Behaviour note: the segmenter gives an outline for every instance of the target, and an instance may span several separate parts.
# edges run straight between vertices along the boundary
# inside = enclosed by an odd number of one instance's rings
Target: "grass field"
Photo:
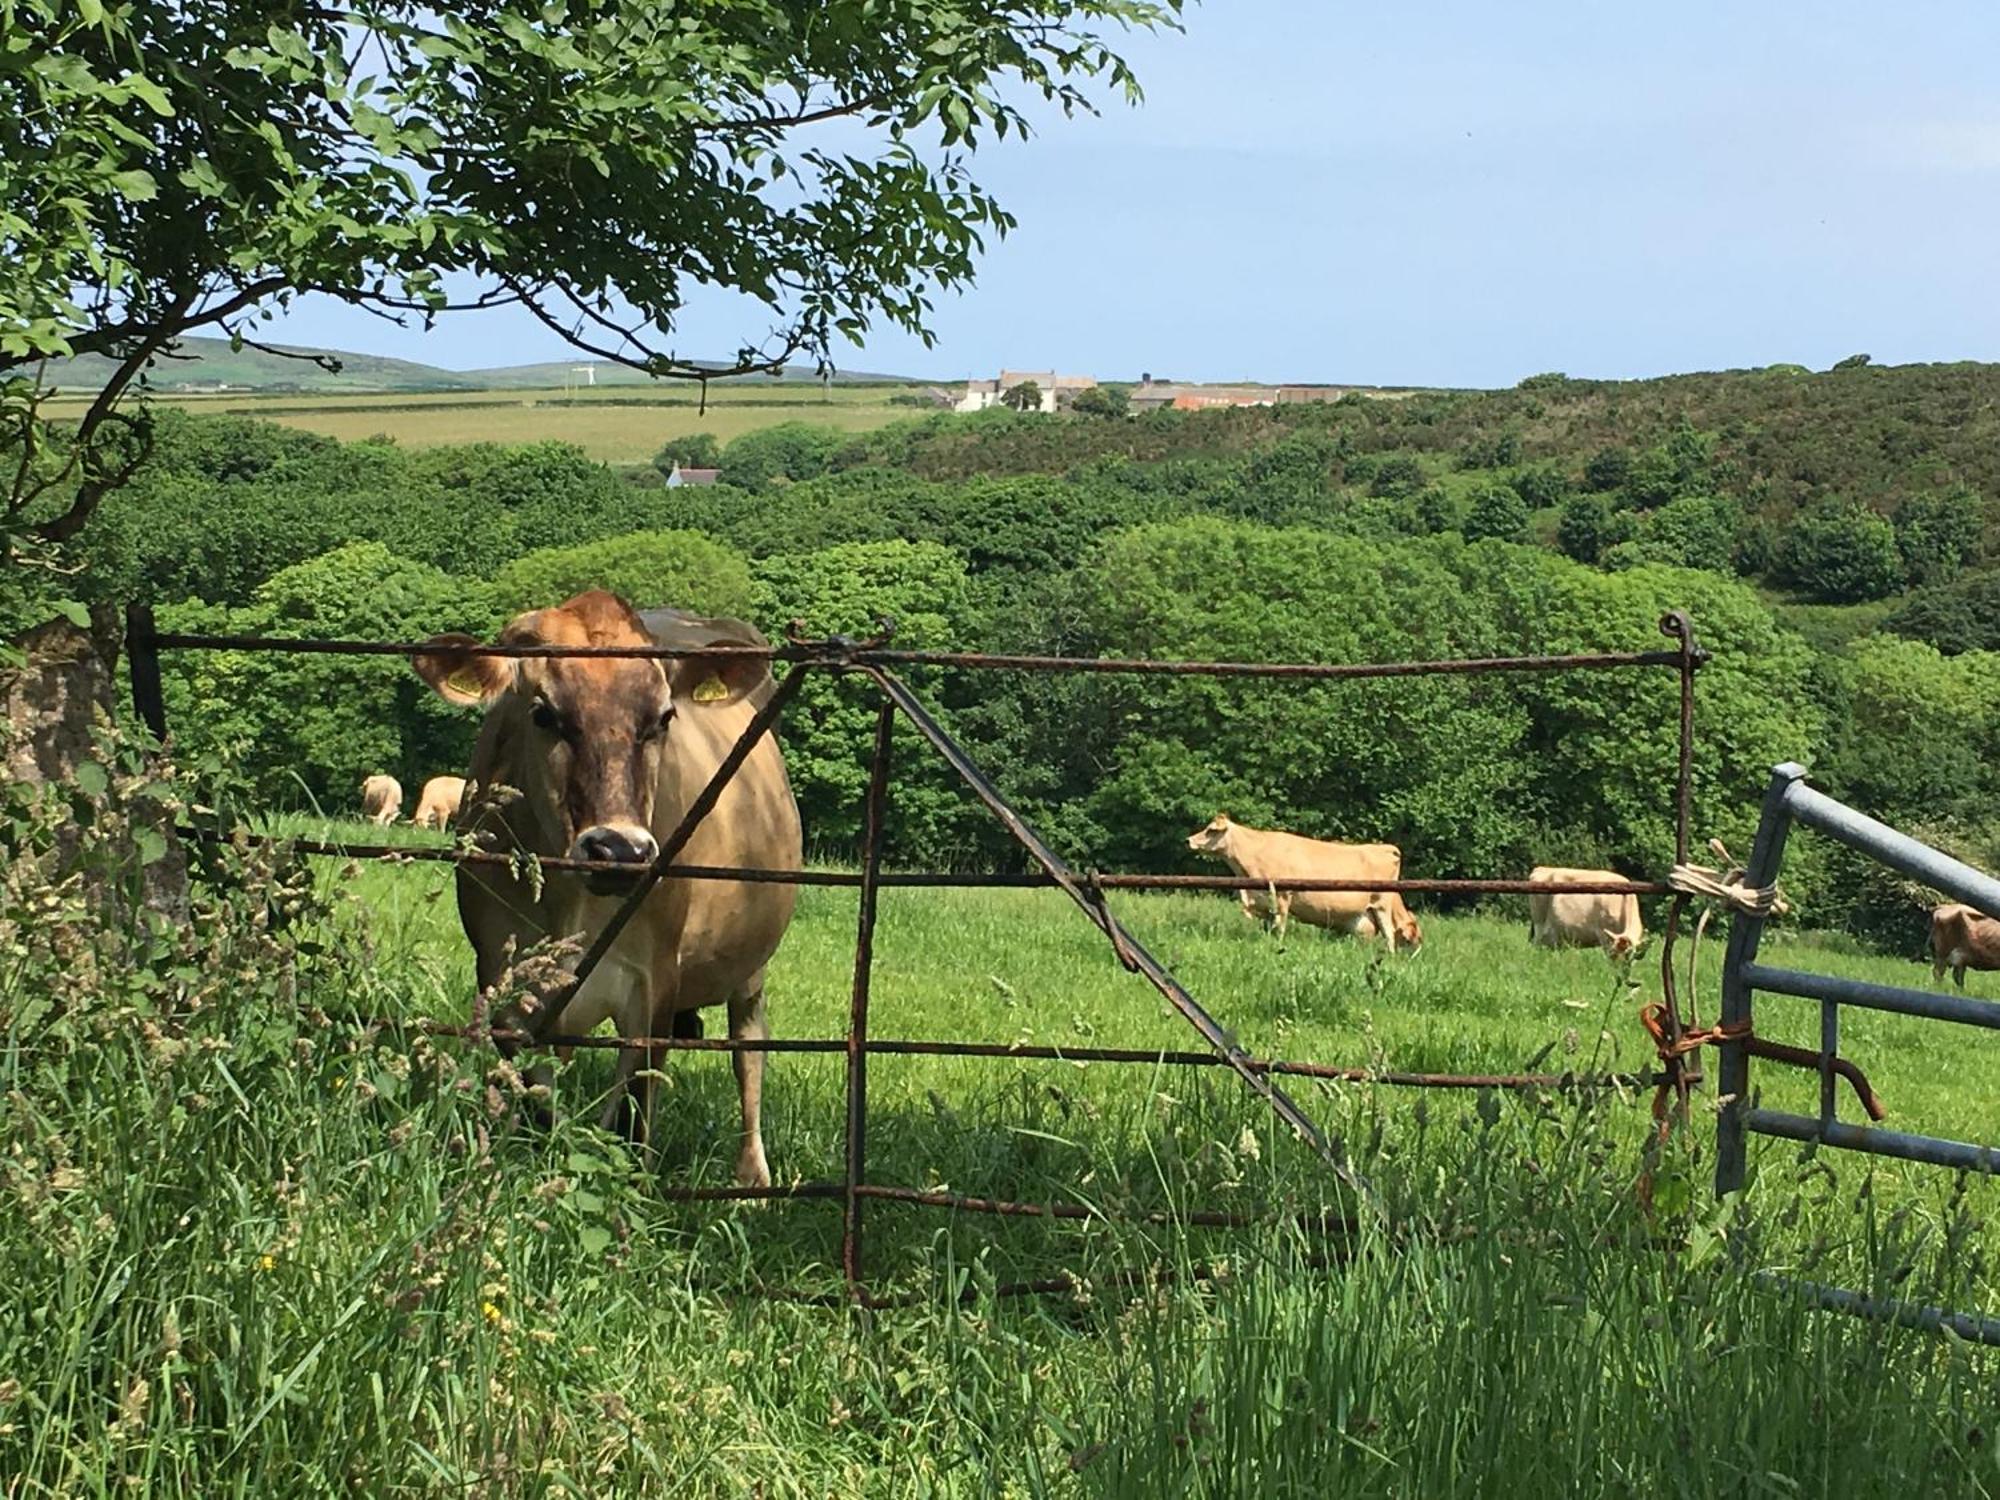
[[[1764,1267],[1991,1309],[1986,1184],[1764,1142],[1746,1203],[1710,1206],[1706,1114],[1660,1178],[1693,1183],[1688,1211],[1648,1222],[1632,1191],[1649,1120],[1643,1098],[1418,1094],[1370,1085],[1297,1085],[1372,1191],[1359,1205],[1220,1070],[906,1057],[870,1063],[872,1179],[1018,1200],[1358,1215],[1357,1232],[1332,1243],[1284,1222],[1242,1232],[1007,1220],[875,1203],[866,1214],[871,1269],[920,1305],[871,1315],[744,1296],[754,1286],[837,1292],[838,1205],[663,1205],[625,1151],[578,1121],[609,1074],[607,1055],[583,1056],[560,1076],[552,1132],[509,1125],[513,1082],[484,1054],[357,1027],[363,1016],[463,1018],[471,978],[444,866],[316,863],[335,950],[368,954],[301,998],[323,1020],[269,1024],[282,1065],[252,1074],[249,1041],[172,1060],[204,1084],[186,1147],[147,1173],[119,1167],[136,1120],[103,1081],[146,1058],[142,1040],[107,1042],[65,1132],[80,1190],[0,1236],[0,1267],[21,1289],[0,1320],[0,1467],[17,1495],[119,1492],[836,1495],[1992,1494],[1995,1362],[1978,1348],[1811,1311],[1748,1284]],[[1141,936],[1254,1051],[1323,1061],[1456,1071],[1649,1066],[1634,1015],[1649,975],[1617,976],[1599,954],[1530,951],[1517,918],[1426,916],[1426,949],[1394,963],[1306,930],[1279,946],[1218,897],[1130,896],[1116,903]],[[1180,1048],[1193,1036],[1056,893],[887,890],[877,938],[875,1036]],[[1967,1038],[1891,1017],[1853,1016],[1845,1036],[1902,1127],[1992,1139],[2000,1111]],[[777,1036],[838,1036],[846,1018],[855,893],[808,888],[769,983]],[[779,1055],[767,1075],[766,1144],[780,1180],[836,1178],[842,1154],[841,1060]],[[668,1179],[723,1184],[733,1155],[734,1091],[722,1058],[680,1056],[668,1064],[658,1126]],[[1075,1297],[998,1302],[981,1295],[994,1281],[1124,1269],[1145,1279]],[[1769,950],[1802,965],[1911,983],[1916,964],[1786,939]],[[1772,1000],[1760,1031],[1811,1041],[1813,1014]],[[1767,1095],[1809,1109],[1814,1082],[1763,1069]],[[288,820],[292,831],[369,839],[375,830]],[[26,1087],[18,1039],[0,1087]]]
[[[825,388],[766,385],[712,386],[704,414],[696,390],[680,385],[655,390],[624,387],[345,396],[304,393],[160,397],[157,404],[195,411],[240,413],[350,441],[384,435],[412,448],[476,442],[518,443],[553,439],[573,443],[600,461],[617,464],[646,463],[668,439],[706,431],[723,443],[745,432],[787,421],[802,421],[859,432],[920,413],[914,407],[891,405],[888,398],[911,387],[833,385]],[[55,418],[82,413],[82,402],[50,401],[47,410]]]

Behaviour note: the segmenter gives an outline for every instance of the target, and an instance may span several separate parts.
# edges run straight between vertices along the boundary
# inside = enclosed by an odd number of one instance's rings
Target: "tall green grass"
[[[1365,1212],[1222,1071],[920,1057],[870,1062],[872,1179],[1127,1210],[1201,1206],[1358,1216],[1354,1235],[1330,1240],[1282,1220],[1245,1232],[1006,1220],[871,1203],[865,1221],[872,1274],[915,1305],[871,1314],[754,1296],[758,1290],[839,1293],[836,1205],[688,1206],[665,1203],[630,1152],[587,1126],[610,1060],[585,1054],[559,1073],[552,1128],[517,1124],[518,1077],[481,1049],[422,1040],[400,1021],[465,1015],[471,978],[444,867],[316,864],[304,876],[235,856],[189,920],[138,925],[67,889],[37,928],[24,923],[51,888],[29,871],[0,873],[0,1079],[9,1139],[0,1152],[0,1471],[7,1494],[1006,1495],[1986,1494],[1995,1489],[1993,1358],[1979,1347],[1817,1312],[1751,1284],[1767,1268],[1953,1305],[1998,1306],[1987,1257],[1991,1185],[1765,1142],[1742,1202],[1710,1202],[1707,1113],[1675,1141],[1663,1177],[1694,1184],[1686,1211],[1647,1218],[1633,1189],[1650,1118],[1642,1098],[1437,1094],[1294,1082],[1373,1191]],[[1634,1014],[1648,975],[1616,975],[1597,954],[1530,951],[1520,920],[1427,917],[1425,951],[1392,964],[1311,931],[1278,946],[1220,898],[1121,897],[1119,909],[1249,1047],[1287,1057],[1450,1070],[1649,1066]],[[874,1005],[875,1035],[1184,1048],[1192,1035],[1052,892],[885,892]],[[1902,1125],[1991,1138],[1996,1107],[1961,1039],[1890,1017],[1855,1018],[1848,1038]],[[837,1035],[845,1022],[855,895],[809,888],[770,981],[777,1035]],[[766,1139],[780,1179],[837,1176],[842,1152],[841,1060],[778,1055],[769,1063]],[[665,1180],[725,1183],[733,1155],[735,1096],[723,1058],[682,1055],[668,1063],[658,1123]],[[1915,966],[1797,944],[1787,958],[1908,982]],[[1069,1297],[996,1301],[995,1284],[1071,1272],[1102,1281]],[[1804,1105],[1816,1085],[1761,1070],[1772,1091]]]

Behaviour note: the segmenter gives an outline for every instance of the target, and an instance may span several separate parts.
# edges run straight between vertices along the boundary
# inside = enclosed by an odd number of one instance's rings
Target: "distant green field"
[[[350,441],[384,435],[412,448],[476,442],[518,443],[548,440],[571,442],[601,461],[617,464],[644,463],[669,439],[706,431],[723,443],[750,430],[798,420],[859,432],[919,413],[917,408],[889,404],[891,396],[921,387],[835,385],[823,388],[768,384],[711,387],[704,413],[697,391],[682,384],[654,390],[614,387],[478,392],[395,393],[347,396],[304,393],[160,397],[160,405],[195,411],[240,413]],[[47,409],[55,417],[82,410],[81,401],[55,401]]]

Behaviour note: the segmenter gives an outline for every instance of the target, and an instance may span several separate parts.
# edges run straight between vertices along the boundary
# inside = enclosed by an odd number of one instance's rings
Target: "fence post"
[[[125,610],[125,646],[131,679],[134,710],[160,743],[166,739],[164,703],[153,609],[148,604],[131,603]]]
[[[847,1116],[842,1261],[851,1296],[858,1302],[867,1300],[863,1280],[861,1187],[865,1173],[866,1068],[873,943],[883,844],[892,733],[896,708],[886,697],[880,704],[864,818],[864,857],[860,892],[849,1029],[846,1042],[847,1070]]]
[[[1749,1055],[1742,1040],[1724,1040],[1720,1047],[1719,1090],[1723,1103],[1718,1119],[1716,1190],[1718,1196],[1742,1189],[1746,1170],[1746,1116],[1749,1110]],[[1781,867],[1790,821],[1785,799],[1792,786],[1806,777],[1803,767],[1789,762],[1774,767],[1762,808],[1758,830],[1742,883],[1755,888],[1773,883]],[[1748,1028],[1753,1022],[1753,992],[1743,972],[1757,957],[1765,918],[1740,910],[1733,915],[1722,980],[1721,1023],[1725,1029]]]

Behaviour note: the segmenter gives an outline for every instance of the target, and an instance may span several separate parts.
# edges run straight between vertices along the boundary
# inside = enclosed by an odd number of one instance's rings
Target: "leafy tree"
[[[1859,353],[1839,359],[1831,368],[1835,371],[1840,371],[1863,368],[1871,364],[1872,358],[1869,354]]]
[[[2000,569],[1990,569],[1963,575],[1951,583],[1919,590],[1892,612],[1883,623],[1883,630],[1914,640],[1926,642],[1948,657],[1968,651],[2000,652]]]
[[[1596,565],[1606,545],[1606,534],[1610,518],[1610,508],[1601,495],[1592,493],[1574,495],[1565,503],[1558,519],[1557,544],[1564,555],[1587,565]]]
[[[1586,489],[1596,493],[1622,489],[1629,479],[1633,461],[1629,449],[1619,446],[1607,446],[1594,453],[1586,464],[1584,473]]]
[[[408,797],[431,775],[457,773],[467,764],[477,721],[444,706],[399,658],[257,652],[176,653],[163,660],[169,727],[183,755],[196,759],[222,754],[241,768],[265,807],[314,803],[334,811],[356,807],[360,781],[367,775],[385,771],[401,779]],[[258,588],[250,606],[233,611],[197,604],[162,611],[166,626],[279,637],[409,640],[452,629],[484,634],[498,622],[486,587],[396,557],[379,543],[362,541],[280,571]]]
[[[1571,491],[1569,477],[1558,464],[1544,464],[1515,471],[1507,481],[1531,509],[1537,510],[1560,506]]]
[[[1368,494],[1378,497],[1401,498],[1416,495],[1428,482],[1428,477],[1420,461],[1412,456],[1397,455],[1385,459],[1375,466],[1368,485]]]
[[[707,432],[697,432],[668,440],[657,453],[652,462],[654,468],[664,475],[670,473],[676,468],[714,468],[719,466],[721,448],[714,434]]]
[[[702,377],[718,372],[665,352],[690,294],[714,285],[749,295],[776,330],[726,363],[725,370],[773,370],[795,355],[826,363],[836,336],[856,341],[877,320],[924,336],[935,290],[965,285],[984,237],[1011,228],[1012,218],[966,171],[967,149],[1030,128],[1023,107],[1036,94],[1067,111],[1086,108],[1098,82],[1134,95],[1135,80],[1104,38],[1115,27],[1172,25],[1179,0],[1002,0],[972,8],[920,0],[826,0],[804,25],[787,0],[729,0],[664,17],[653,0],[612,0],[580,9],[437,8],[410,0],[273,8],[259,0],[221,0],[202,6],[16,0],[4,11],[9,63],[0,83],[0,377],[73,353],[103,356],[105,387],[65,441],[14,446],[25,486],[8,485],[9,515],[53,541],[74,536],[104,493],[127,477],[144,441],[115,415],[145,365],[179,336],[213,327],[245,339],[257,316],[309,291],[397,316],[516,301],[578,349],[659,375]],[[41,430],[33,378],[6,391],[6,426]],[[815,146],[810,128],[845,121],[840,137]]]
[[[1041,409],[1043,394],[1037,381],[1027,380],[1018,383],[1001,394],[1000,401],[1004,407],[1019,413],[1035,412]]]
[[[872,634],[883,615],[894,620],[896,645],[912,648],[962,648],[978,638],[976,609],[963,558],[937,543],[894,540],[848,544],[760,561],[755,566],[755,610],[760,624],[770,633],[796,618],[812,633]],[[859,690],[863,684],[820,677],[808,683],[781,725],[787,765],[805,825],[817,847],[851,857],[858,843],[876,719],[874,695]],[[952,771],[902,727],[894,751],[901,768],[896,777],[891,832],[896,858],[923,862],[956,860],[981,836],[986,815],[972,805]]]
[[[1896,591],[1903,579],[1904,564],[1889,520],[1859,504],[1835,501],[1815,506],[1797,516],[1779,544],[1775,565],[1779,578],[1813,597],[1830,602],[1849,603],[1881,598]]]
[[[588,589],[605,589],[618,594],[636,607],[670,606],[704,614],[746,617],[752,608],[751,571],[743,558],[725,545],[694,531],[634,532],[569,547],[549,548],[530,552],[500,569],[491,583],[496,606],[505,614],[553,605]]]
[[[1525,541],[1530,517],[1528,505],[1514,489],[1506,485],[1494,483],[1483,485],[1472,494],[1461,529],[1467,540],[1496,539],[1510,541]]]
[[[1636,542],[1623,544],[1635,549],[1628,564],[1650,562],[1727,574],[1733,572],[1737,534],[1742,521],[1740,509],[1733,500],[1692,496],[1675,499],[1644,518]]]
[[[799,422],[789,422],[744,433],[730,442],[722,452],[718,479],[725,484],[758,491],[778,480],[795,482],[814,478],[826,472],[834,456],[844,445],[845,435],[835,428]]]
[[[1906,497],[1893,514],[1896,543],[1912,586],[1948,582],[1978,549],[1985,521],[1985,506],[1975,493],[1961,486]]]
[[[1440,485],[1430,485],[1418,494],[1413,505],[1414,513],[1419,529],[1428,534],[1436,534],[1457,529],[1460,524],[1460,508],[1446,489]]]
[[[1099,385],[1081,390],[1071,401],[1069,408],[1075,414],[1108,418],[1122,418],[1130,413],[1129,391],[1124,387]]]

